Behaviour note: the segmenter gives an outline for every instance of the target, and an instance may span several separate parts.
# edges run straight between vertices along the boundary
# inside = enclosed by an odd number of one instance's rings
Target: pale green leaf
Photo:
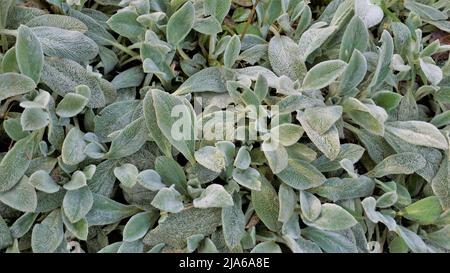
[[[293,40],[286,36],[275,35],[270,41],[268,51],[269,60],[272,68],[277,75],[280,76],[284,75],[289,77],[292,81],[299,80],[303,80],[306,73],[306,67],[302,58],[302,52],[300,48]]]
[[[27,76],[11,72],[7,72],[9,73],[4,73],[0,74],[0,101],[1,101],[7,98],[27,93],[35,89],[37,84],[32,79]]]
[[[194,25],[195,21],[195,9],[193,4],[189,1],[188,1],[170,17],[167,24],[167,28],[166,33],[167,41],[174,46],[176,46],[183,41],[190,31]]]
[[[87,213],[89,212],[93,205],[93,196],[91,190],[86,186],[81,188],[74,190],[67,191],[64,197],[63,202],[63,206],[64,212],[67,217],[71,223],[75,223],[79,221],[86,216]]]
[[[241,198],[238,193],[233,193],[233,206],[226,207],[222,208],[222,228],[225,242],[230,249],[233,249],[240,244],[241,241],[245,234],[245,218],[244,214],[242,210],[242,203]]]
[[[330,61],[325,61],[318,64],[311,68],[306,75],[303,81],[302,88],[304,90],[311,90],[320,89],[325,87],[329,85],[339,77],[343,73],[347,66],[347,64],[341,60],[328,60]]]
[[[181,200],[181,194],[174,189],[174,185],[169,188],[164,188],[158,191],[158,192],[151,203],[151,205],[163,211],[165,211],[173,213],[177,213],[183,210],[184,208],[183,202]]]
[[[312,188],[319,186],[324,183],[326,179],[324,175],[315,168],[314,166],[307,162],[302,160],[289,160],[288,167],[276,175],[285,183],[290,186],[296,189],[300,190],[304,190]]]
[[[261,188],[259,191],[255,190],[251,191],[252,204],[255,209],[256,213],[267,228],[273,231],[279,231],[281,228],[281,224],[278,220],[279,210],[279,203],[277,194],[271,183],[262,175],[260,176]]]
[[[114,169],[114,174],[119,181],[125,186],[130,188],[134,186],[135,185],[137,181],[137,177],[139,173],[139,171],[136,166],[132,164],[126,163]]]
[[[33,212],[36,210],[38,201],[36,191],[34,187],[29,183],[28,177],[24,176],[14,187],[7,191],[0,192],[0,201],[6,205],[19,211],[28,212]]]
[[[59,191],[60,187],[47,172],[42,170],[38,170],[31,175],[29,179],[29,183],[39,190],[48,193],[54,193],[58,191]]]
[[[226,191],[222,185],[216,184],[211,184],[203,191],[199,197],[193,200],[194,207],[201,208],[226,207],[233,206],[233,199],[231,195]]]
[[[124,241],[131,242],[143,238],[150,228],[153,226],[157,219],[158,214],[153,211],[144,212],[138,213],[132,216],[128,221],[124,228],[123,233],[123,237]]]
[[[43,67],[44,57],[42,47],[40,42],[31,29],[27,26],[21,25],[18,29],[17,39],[16,43],[15,50],[17,61],[18,66],[22,74],[28,76],[33,79],[36,84],[39,82]]]

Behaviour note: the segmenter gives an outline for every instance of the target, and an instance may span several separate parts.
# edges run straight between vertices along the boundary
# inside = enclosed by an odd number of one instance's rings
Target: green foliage
[[[323,252],[450,252],[450,67],[448,38],[450,5],[444,0],[407,0],[403,1],[347,0],[319,1],[287,0],[174,0],[0,1],[0,252],[99,252],[103,253],[170,252],[318,253]]]

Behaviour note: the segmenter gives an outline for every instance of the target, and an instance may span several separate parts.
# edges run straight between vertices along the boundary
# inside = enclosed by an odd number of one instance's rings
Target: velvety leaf
[[[335,231],[347,229],[358,223],[351,214],[341,207],[337,205],[329,203],[325,203],[327,204],[322,204],[321,208],[321,212],[318,218],[311,222],[307,222],[308,225],[321,229],[326,230]]]
[[[300,204],[302,215],[302,217],[304,217],[309,221],[315,221],[319,216],[320,215],[322,206],[320,200],[315,196],[311,193],[304,191],[300,191]]]
[[[440,151],[436,149],[428,147],[414,145],[409,143],[398,137],[386,130],[385,139],[394,150],[399,153],[410,152],[418,153],[424,157],[426,161],[426,163],[424,167],[416,171],[418,175],[424,178],[426,181],[431,182],[432,178],[434,177],[438,170],[438,165],[442,159],[442,155]]]
[[[45,14],[33,18],[25,24],[29,27],[36,27],[40,26],[55,27],[67,30],[76,31],[83,33],[87,31],[88,27],[81,21],[73,17],[69,16],[62,15],[56,14]]]
[[[332,178],[328,179],[320,186],[312,190],[313,192],[334,202],[341,200],[351,199],[356,198],[363,197],[371,195],[374,189],[375,185],[373,180],[365,176],[361,176],[357,178]]]
[[[94,118],[95,126],[94,132],[99,138],[102,142],[107,139],[110,134],[118,130],[122,129],[131,123],[134,112],[139,103],[137,100],[127,100],[123,101],[120,101],[109,105],[101,110],[99,114]]]
[[[322,156],[313,162],[313,164],[319,171],[324,172],[328,172],[337,170],[341,168],[340,164],[339,162],[344,159],[348,159],[354,164],[360,160],[365,150],[364,148],[358,145],[354,144],[347,143],[341,145],[340,151],[337,157],[333,160],[328,159],[326,156]]]
[[[336,30],[336,26],[330,26],[323,28],[311,28],[304,32],[300,38],[299,42],[299,46],[302,52],[301,56],[303,60],[306,60],[309,55],[322,46],[325,42]]]
[[[152,99],[158,126],[165,138],[186,157],[189,161],[194,162],[194,121],[195,117],[193,114],[191,106],[187,104],[187,101],[159,90],[154,89],[152,91]],[[176,111],[179,118],[174,118],[171,111]],[[150,127],[149,130],[153,130]]]
[[[431,196],[420,200],[406,207],[401,211],[401,215],[406,218],[415,221],[423,223],[431,223],[437,220],[443,211],[438,197],[434,196]]]
[[[62,159],[66,164],[71,165],[76,165],[84,160],[86,157],[84,150],[86,146],[86,142],[83,140],[84,134],[78,127],[73,127],[66,136],[63,143],[62,152]]]
[[[0,192],[4,192],[9,190],[15,186],[23,176],[26,172],[30,164],[36,145],[36,134],[30,134],[29,136],[22,139],[17,142],[7,153],[2,159],[0,163]]]
[[[299,126],[294,124],[290,124],[284,123],[286,124],[282,124],[275,127],[270,130],[271,137],[277,142],[284,146],[290,146],[294,144],[300,139],[304,132],[302,128]]]
[[[410,174],[424,167],[426,163],[425,159],[420,154],[414,153],[401,153],[399,154],[395,154],[390,156],[386,158],[371,170],[368,174],[374,177],[380,177],[393,174]]]
[[[230,40],[225,50],[224,55],[224,63],[225,67],[230,68],[231,68],[237,59],[239,55],[241,48],[241,43],[239,37],[240,36],[234,35]]]
[[[278,220],[279,210],[279,203],[277,194],[271,183],[263,176],[261,176],[261,190],[252,190],[251,193],[252,203],[257,215],[266,226],[268,228],[273,231],[277,231],[281,229],[281,224]]]
[[[218,149],[214,147],[210,146],[206,146],[201,148],[194,153],[194,156],[197,162],[203,166],[215,172],[216,172],[220,173],[225,167],[225,158],[222,152]]]
[[[298,80],[302,80],[306,73],[306,67],[302,58],[302,53],[300,47],[292,40],[286,36],[275,35],[270,41],[268,51],[269,60],[272,68],[278,76],[284,75],[289,77],[292,81]]]
[[[37,213],[36,213],[29,212],[25,213],[20,217],[12,224],[10,228],[11,234],[14,238],[20,238],[26,234],[32,227],[38,215]]]
[[[374,101],[377,105],[382,107],[387,111],[391,110],[398,106],[401,100],[402,96],[399,94],[394,92],[386,91],[378,91],[373,98]]]
[[[73,60],[77,62],[82,63],[92,59],[98,54],[99,49],[96,43],[82,33],[77,31],[67,30],[58,27],[40,26],[30,28],[41,44],[42,46],[43,53],[48,56],[65,58]]]
[[[446,139],[438,129],[434,125],[421,121],[399,121],[395,122],[390,122],[386,124],[386,130],[400,138],[405,141],[412,144],[430,147],[447,150],[449,145]]]
[[[440,168],[431,182],[431,186],[434,194],[439,198],[443,209],[448,209],[450,206],[450,174],[449,161],[445,159],[441,162]]]
[[[155,162],[155,169],[158,174],[162,177],[162,182],[167,185],[172,185],[173,183],[178,191],[183,194],[187,193],[187,182],[185,174],[182,168],[177,162],[170,158],[162,156],[157,158]]]
[[[296,195],[293,189],[285,184],[281,184],[279,188],[278,197],[279,195],[279,200],[280,204],[279,205],[280,209],[278,217],[278,220],[283,223],[286,223],[291,217],[293,215],[296,202]]]
[[[306,121],[312,128],[316,132],[320,134],[324,134],[332,127],[335,122],[341,118],[342,112],[342,106],[328,106],[326,107],[313,107],[305,109],[304,116]]]
[[[280,253],[282,252],[280,246],[276,243],[273,241],[268,241],[260,243],[253,248],[251,252],[252,253]]]
[[[385,130],[384,124],[388,117],[387,112],[382,108],[378,106],[371,104],[367,104],[363,103],[357,99],[353,98],[348,98],[344,103],[344,113],[350,117],[354,123],[355,123],[366,129],[370,132],[376,135],[383,135]]]
[[[151,205],[163,211],[165,211],[173,213],[177,213],[183,210],[184,208],[183,202],[181,200],[181,194],[174,189],[174,185],[169,188],[164,188],[158,191],[158,192],[151,203]]]
[[[411,251],[415,253],[426,253],[428,252],[426,244],[423,241],[417,234],[402,226],[397,226],[397,232],[399,235],[403,240]]]
[[[256,169],[252,168],[248,168],[244,170],[239,169],[235,168],[237,169],[234,169],[232,175],[234,180],[239,184],[249,189],[257,191],[261,190],[261,187],[260,174]]]
[[[29,77],[25,75],[18,74],[16,73],[10,72],[8,73],[4,73],[0,74],[0,101],[1,101],[10,97],[27,93],[35,89],[37,84]]]
[[[447,14],[431,6],[418,2],[410,0],[406,0],[404,4],[406,8],[412,11],[421,17],[425,19],[432,20],[445,20],[448,18]]]
[[[340,233],[335,232],[331,231],[326,231],[311,227],[302,230],[302,234],[308,239],[312,241],[318,245],[323,250],[328,253],[357,253],[358,251],[356,246],[353,241],[348,238]]]
[[[283,182],[292,187],[299,190],[304,190],[312,188],[319,186],[324,183],[326,179],[324,175],[317,170],[314,166],[305,161],[301,160],[289,160],[289,164],[287,168],[277,174],[277,177],[280,178]]]
[[[80,171],[75,171],[72,175],[71,180],[62,186],[67,190],[76,190],[81,188],[87,185],[87,179],[84,173]]]
[[[21,116],[21,120],[20,120],[22,128],[25,131],[31,131],[40,129],[45,127],[49,124],[50,120],[49,114],[45,110],[38,108],[26,108],[23,112]]]
[[[297,118],[300,122],[308,137],[322,153],[330,159],[333,160],[338,156],[340,149],[339,135],[336,127],[332,126],[328,131],[323,134],[320,134],[314,130],[311,126],[306,120],[304,114],[300,112],[297,113]]]
[[[120,89],[140,86],[142,82],[144,79],[145,75],[141,67],[140,66],[136,66],[128,69],[120,73],[116,76],[114,78],[111,82],[114,86],[116,89]]]
[[[128,217],[135,214],[138,210],[137,207],[124,205],[101,195],[93,193],[93,203],[92,208],[86,216],[86,218],[90,226],[105,225],[114,223],[119,221],[124,218]]]
[[[90,99],[78,94],[72,93],[68,93],[58,105],[56,109],[56,112],[60,117],[67,118],[73,117],[80,113],[88,103]]]
[[[426,234],[426,238],[435,244],[448,250],[450,248],[450,244],[449,240],[450,236],[450,226],[446,225],[448,226],[443,227],[443,228],[431,233]]]
[[[62,96],[75,91],[75,88],[80,85],[86,85],[91,89],[92,93],[88,106],[96,108],[105,106],[108,93],[115,93],[114,87],[107,81],[98,77],[94,74],[88,72],[85,68],[74,61],[62,58],[45,58],[44,66],[40,81],[45,84],[53,91]]]
[[[343,73],[347,66],[347,64],[340,60],[331,60],[322,62],[315,66],[310,69],[306,75],[303,81],[302,88],[304,90],[311,90],[320,89],[329,85],[330,84]]]
[[[123,129],[119,131],[117,135],[113,138],[110,149],[105,155],[108,159],[117,159],[129,156],[135,153],[144,145],[148,138],[147,129],[144,124],[145,122],[144,116],[132,122],[127,126]]]
[[[383,10],[378,6],[374,4],[372,4],[370,0],[356,0],[355,3],[355,15],[361,18],[362,22],[363,21],[367,28],[370,28],[380,23],[382,20],[384,16]]]
[[[238,193],[234,193],[232,197],[233,197],[233,206],[223,207],[222,210],[222,228],[225,242],[230,249],[234,249],[237,245],[238,246],[245,233],[245,218],[244,214],[242,210],[242,203],[241,198]]]
[[[88,224],[86,220],[84,218],[74,223],[71,223],[70,221],[62,211],[62,216],[64,224],[67,230],[71,232],[75,237],[81,240],[86,241],[88,237]]]
[[[346,69],[350,71],[350,66],[352,66],[353,70],[355,65],[352,65],[352,61],[348,61],[352,58],[350,57],[356,53],[354,52],[363,52],[366,50],[368,42],[369,34],[363,20],[358,16],[354,16],[351,20],[347,26],[343,36],[340,48],[339,58],[346,62],[349,62],[349,67]],[[347,75],[348,78],[351,75]],[[355,54],[359,55],[358,53]]]
[[[114,31],[122,36],[127,37],[132,39],[137,38],[142,35],[144,35],[145,29],[141,24],[136,21],[138,14],[133,11],[122,11],[113,15],[107,22],[108,26]]]
[[[167,41],[174,46],[176,46],[185,39],[194,25],[195,19],[195,9],[193,4],[189,1],[179,9],[171,16],[167,24],[167,28],[166,33]]]
[[[40,224],[36,224],[33,228],[31,238],[31,246],[34,253],[51,253],[55,251],[60,245],[64,238],[63,227],[63,223],[61,215],[60,210],[53,210]]]
[[[89,188],[86,186],[81,188],[74,190],[67,191],[63,200],[63,205],[64,213],[70,221],[71,223],[75,223],[79,221],[86,216],[92,207],[94,202],[92,193]]]
[[[214,35],[222,31],[222,27],[218,20],[214,17],[212,16],[208,16],[210,17],[196,19],[196,20],[193,26],[193,29],[201,33],[209,35]]]
[[[375,210],[376,206],[376,202],[375,198],[371,197],[366,197],[361,203],[366,215],[371,222],[375,223],[382,222],[390,231],[394,231],[397,227],[397,225],[395,219],[389,215],[386,215],[381,212],[379,212]]]
[[[180,249],[186,246],[187,238],[193,235],[200,234],[207,236],[214,232],[221,223],[221,216],[220,209],[216,208],[207,209],[189,208],[175,214],[169,214],[164,220],[159,222],[157,227],[149,231],[144,238],[144,243],[151,246],[156,245],[160,243],[164,243],[168,246]]]
[[[26,26],[22,25],[18,29],[17,39],[15,49],[17,61],[18,66],[22,74],[23,74],[33,79],[36,84],[39,82],[43,67],[44,57],[42,47],[40,42],[36,36],[30,28]]]
[[[7,191],[0,192],[0,201],[10,207],[15,209],[19,211],[28,212],[33,212],[36,210],[38,201],[35,189],[29,182],[28,177],[24,176],[14,187]]]
[[[48,193],[54,193],[58,191],[59,191],[60,187],[58,184],[56,184],[52,177],[46,172],[42,170],[40,170],[35,172],[31,175],[29,179],[29,183],[39,190]]]
[[[211,184],[203,191],[199,197],[193,200],[194,207],[199,208],[226,207],[233,206],[233,199],[231,195],[226,191],[222,185],[216,184]]]
[[[394,48],[393,40],[391,36],[388,31],[383,31],[381,38],[382,44],[379,53],[377,66],[372,79],[369,86],[371,88],[375,88],[384,82],[390,70],[390,66]],[[370,1],[368,0],[360,0],[363,1]]]
[[[209,67],[199,71],[187,79],[178,89],[176,93],[180,95],[189,93],[202,92],[209,92],[222,93],[227,92],[226,83],[227,80],[234,80],[236,75],[234,71],[221,67]]]
[[[251,159],[250,154],[247,149],[246,147],[242,147],[239,149],[234,162],[234,166],[242,170],[244,170],[248,169],[251,163]]]
[[[288,151],[284,146],[280,145],[276,141],[272,142],[268,141],[264,141],[261,146],[262,149],[269,165],[273,173],[276,174],[280,172],[285,169],[288,165]],[[297,135],[298,136],[294,136],[294,140],[295,139],[299,136]]]
[[[121,183],[125,186],[130,188],[134,186],[136,184],[139,171],[138,171],[137,167],[132,164],[126,163],[114,169],[114,174]]]
[[[228,13],[231,6],[231,0],[205,0],[203,3],[205,11],[205,14],[214,15],[221,24],[225,17]]]
[[[141,186],[152,191],[156,191],[161,189],[165,187],[165,184],[162,183],[162,179],[161,177],[156,171],[152,170],[144,170],[137,175],[136,180]]]
[[[348,64],[343,73],[339,84],[338,91],[340,95],[345,96],[349,96],[356,95],[357,93],[356,87],[363,81],[367,71],[367,62],[363,54],[359,50],[355,49],[349,60]]]
[[[148,231],[155,223],[158,215],[153,211],[144,212],[138,213],[132,216],[127,223],[124,228],[123,233],[123,237],[124,241],[131,242],[143,238]]]

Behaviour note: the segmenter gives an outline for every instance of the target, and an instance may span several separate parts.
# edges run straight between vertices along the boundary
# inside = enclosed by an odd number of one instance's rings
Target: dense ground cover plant
[[[449,0],[337,0],[329,1],[273,0],[65,0],[29,1],[0,0],[0,252],[379,252],[447,252],[450,248],[450,167],[449,149],[450,117]]]

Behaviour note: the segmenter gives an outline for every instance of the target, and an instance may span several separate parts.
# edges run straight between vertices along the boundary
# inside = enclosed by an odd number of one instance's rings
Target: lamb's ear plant
[[[0,0],[0,252],[223,252],[300,252],[448,252],[450,248],[450,45],[449,2],[444,0],[343,0],[321,1],[291,0],[235,0],[31,1]]]

